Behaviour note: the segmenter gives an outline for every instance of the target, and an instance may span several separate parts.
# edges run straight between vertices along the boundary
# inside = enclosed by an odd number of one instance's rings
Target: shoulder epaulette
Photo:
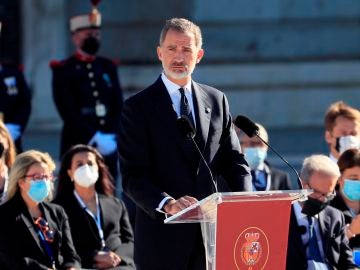
[[[65,61],[64,60],[58,61],[60,60],[51,60],[49,63],[50,68],[55,68],[63,66],[65,63]]]
[[[19,64],[18,67],[17,67],[20,72],[24,72],[25,66],[24,68],[24,64]]]
[[[120,59],[111,59],[112,63],[116,66],[120,66],[121,62]]]

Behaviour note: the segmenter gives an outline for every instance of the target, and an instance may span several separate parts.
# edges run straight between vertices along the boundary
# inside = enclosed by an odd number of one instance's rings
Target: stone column
[[[52,100],[51,81],[52,76],[49,65],[49,61],[53,59],[64,59],[67,50],[66,9],[65,0],[35,0],[37,1],[22,0],[21,4],[22,32],[23,37],[22,52],[26,78],[33,92],[33,98],[32,102],[33,106],[28,130],[37,129],[57,129],[61,124]]]

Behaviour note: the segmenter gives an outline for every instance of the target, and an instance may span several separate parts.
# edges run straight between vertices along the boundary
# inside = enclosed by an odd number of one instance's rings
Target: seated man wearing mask
[[[301,178],[304,188],[313,190],[306,201],[302,202],[295,202],[292,207],[289,231],[287,255],[287,270],[338,269],[344,270],[349,269],[358,269],[354,263],[352,253],[346,233],[346,224],[342,212],[328,205],[335,195],[334,189],[340,174],[338,166],[328,157],[324,155],[313,155],[304,160],[301,172]]]
[[[330,105],[325,115],[324,123],[325,125],[325,139],[330,149],[330,158],[336,163],[341,154],[346,150],[352,148],[360,149],[360,111],[348,105],[342,101],[338,101]]]
[[[253,181],[253,190],[256,191],[281,190],[292,190],[291,181],[289,175],[285,172],[275,168],[269,165],[269,163],[265,160],[267,155],[268,147],[265,143],[255,136],[251,138],[249,137],[237,127],[235,127],[240,143],[246,159],[250,167]],[[259,135],[264,141],[268,142],[268,134],[265,128],[261,124],[256,123],[259,129]]]

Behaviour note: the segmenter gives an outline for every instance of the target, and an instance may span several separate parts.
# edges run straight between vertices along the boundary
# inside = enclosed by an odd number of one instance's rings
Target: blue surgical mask
[[[31,180],[30,183],[30,187],[27,193],[32,200],[38,203],[39,203],[45,200],[45,198],[47,198],[50,192],[50,184],[48,180],[44,179],[40,180],[36,180],[36,181]]]
[[[360,180],[355,180],[345,179],[344,182],[343,190],[342,191],[343,193],[348,199],[353,201],[360,200]]]
[[[265,149],[258,147],[248,147],[250,148],[245,148],[244,151],[245,158],[249,165],[252,170],[256,169],[262,164],[263,164],[265,159],[267,155],[267,151]]]

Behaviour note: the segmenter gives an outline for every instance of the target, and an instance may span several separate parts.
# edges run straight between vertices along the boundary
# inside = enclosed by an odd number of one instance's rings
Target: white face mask
[[[86,164],[76,169],[74,173],[74,181],[79,185],[86,188],[89,187],[97,182],[99,175],[98,170],[95,169],[94,166],[90,166]]]
[[[357,137],[349,135],[350,136],[343,136],[338,138],[337,145],[337,149],[340,154],[349,149],[354,148],[359,149],[360,147],[360,141]]]

